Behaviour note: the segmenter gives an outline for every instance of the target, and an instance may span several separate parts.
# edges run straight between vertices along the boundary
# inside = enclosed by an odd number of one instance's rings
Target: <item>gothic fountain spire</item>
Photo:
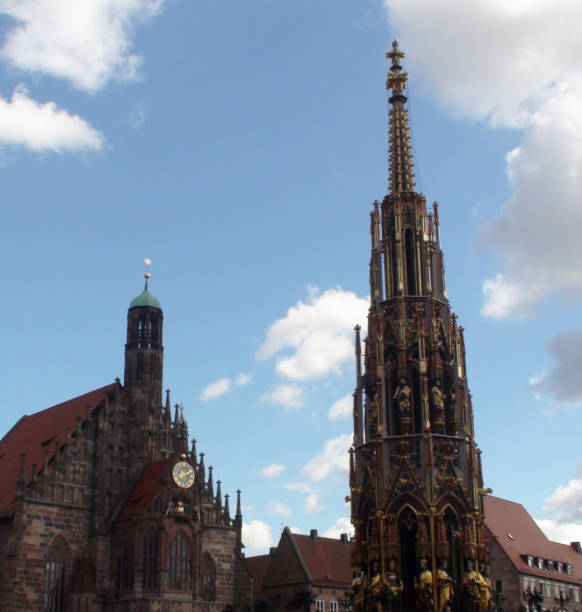
[[[392,50],[386,53],[386,57],[391,60],[391,65],[387,76],[386,89],[392,93],[388,101],[391,106],[389,114],[389,192],[393,194],[408,192],[412,193],[415,189],[414,175],[414,161],[412,151],[408,111],[404,106],[407,100],[405,92],[408,74],[402,71],[401,60],[406,55],[398,48],[398,43],[395,39],[392,44]]]

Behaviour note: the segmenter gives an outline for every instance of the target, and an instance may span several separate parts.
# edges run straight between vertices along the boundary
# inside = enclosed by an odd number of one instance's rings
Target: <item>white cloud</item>
[[[261,469],[261,475],[268,478],[272,478],[278,476],[285,470],[285,466],[278,464],[272,464]]]
[[[304,508],[305,512],[310,513],[318,513],[322,512],[326,507],[320,503],[317,493],[310,493],[305,499],[304,504]]]
[[[22,86],[18,86],[14,92],[10,102],[0,98],[0,146],[22,146],[32,151],[39,152],[54,152],[58,153],[78,151],[100,150],[104,145],[104,139],[101,133],[96,130],[78,115],[71,115],[64,110],[58,108],[54,102],[39,103],[28,97],[26,89]]]
[[[94,92],[103,87],[107,81],[113,78],[121,80],[136,79],[143,59],[132,51],[131,33],[136,25],[158,14],[163,2],[159,0],[85,0],[78,2],[67,0],[0,0],[0,11],[14,19],[6,35],[1,52],[3,59],[19,69],[66,79],[79,89]]]
[[[326,478],[333,472],[338,472],[343,475],[347,475],[349,470],[349,458],[348,451],[352,443],[352,436],[348,434],[341,434],[340,436],[331,439],[326,442],[323,450],[314,457],[304,466],[303,470],[313,482],[318,482]]]
[[[571,479],[566,486],[560,486],[544,501],[544,509],[548,514],[552,515],[557,523],[571,523],[582,522],[582,470],[579,469],[579,477]]]
[[[223,395],[230,391],[231,386],[231,382],[229,378],[222,378],[206,386],[201,394],[200,399],[205,402]]]
[[[309,484],[300,482],[296,482],[294,483],[286,483],[283,487],[288,490],[301,493],[311,493],[313,489]]]
[[[521,317],[529,315],[537,304],[551,292],[560,291],[578,297],[582,296],[582,250],[578,248],[582,209],[578,203],[582,185],[582,76],[579,69],[579,58],[582,53],[582,14],[578,0],[546,0],[510,2],[495,0],[468,3],[464,0],[385,0],[392,23],[397,29],[409,58],[405,62],[416,83],[420,81],[443,104],[466,116],[493,125],[524,129],[523,143],[507,155],[507,175],[515,194],[503,207],[498,218],[484,227],[479,242],[497,256],[502,268],[483,281],[483,315],[492,318]],[[442,36],[442,31],[455,31],[455,37]]]
[[[333,525],[322,534],[323,537],[327,537],[339,539],[341,534],[348,534],[350,537],[354,535],[354,529],[352,525],[349,517],[344,516],[339,518]]]
[[[550,406],[555,407],[561,405],[582,406],[582,377],[580,373],[582,369],[582,328],[559,333],[546,342],[546,348],[554,358],[556,364],[551,370],[541,373],[530,378],[530,388],[538,400],[542,401],[547,394],[550,398]]]
[[[300,527],[296,526],[290,526],[289,528],[292,533],[297,534],[303,534],[303,530]]]
[[[274,515],[285,517],[288,517],[292,515],[291,509],[288,505],[282,502],[270,500],[268,506],[268,510],[269,514]]]
[[[553,520],[541,519],[534,519],[540,528],[550,540],[564,544],[569,544],[574,541],[582,541],[582,523],[559,523]]]
[[[236,378],[234,383],[238,386],[245,386],[251,383],[252,381],[252,376],[248,374],[243,373],[239,373]]]
[[[269,328],[266,339],[256,355],[257,359],[264,360],[290,349],[293,354],[278,357],[276,363],[277,373],[291,380],[302,381],[321,379],[330,374],[340,374],[344,364],[353,358],[353,329],[355,325],[365,323],[368,307],[368,299],[359,297],[355,294],[338,287],[321,292],[316,288],[310,288],[308,299],[304,302],[300,300],[296,305],[290,308],[284,318],[276,320]]]
[[[275,545],[273,539],[271,532],[271,527],[265,522],[258,520],[254,520],[249,523],[243,522],[242,531],[242,537],[245,547],[252,550],[265,549]]]
[[[273,389],[265,393],[261,398],[260,402],[267,402],[278,405],[282,405],[287,410],[302,408],[304,402],[303,393],[303,389],[295,384],[279,384]]]
[[[353,404],[353,396],[349,394],[337,400],[330,408],[328,414],[328,418],[331,420],[346,419],[352,416]]]

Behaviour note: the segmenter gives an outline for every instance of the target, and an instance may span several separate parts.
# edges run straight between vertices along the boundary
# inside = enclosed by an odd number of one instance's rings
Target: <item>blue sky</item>
[[[109,383],[122,374],[126,308],[143,287],[143,258],[153,259],[151,289],[163,305],[165,320],[165,385],[172,390],[172,402],[183,402],[191,433],[226,493],[242,488],[247,554],[259,553],[276,541],[283,525],[331,534],[346,530],[347,450],[351,435],[350,396],[354,385],[352,328],[365,317],[368,290],[369,218],[372,202],[385,196],[387,177],[386,51],[395,35],[406,54],[418,190],[439,203],[449,298],[465,329],[469,378],[486,481],[497,495],[523,503],[552,537],[566,541],[582,538],[582,476],[578,468],[582,401],[580,299],[582,292],[582,250],[579,245],[582,139],[582,76],[579,68],[581,15],[575,0],[514,2],[446,0],[281,1],[89,0],[72,10],[68,0],[23,0],[18,3],[0,1],[0,178],[3,189],[0,252],[3,264],[2,370],[5,393],[0,432],[6,432],[18,418]]]

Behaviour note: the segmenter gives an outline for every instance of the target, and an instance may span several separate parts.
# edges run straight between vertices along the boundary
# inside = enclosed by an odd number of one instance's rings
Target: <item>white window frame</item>
[[[339,609],[338,602],[334,600],[333,600],[331,601],[330,602],[330,612],[339,612]]]
[[[316,600],[315,605],[316,603],[316,612],[325,612],[325,601],[323,600]]]

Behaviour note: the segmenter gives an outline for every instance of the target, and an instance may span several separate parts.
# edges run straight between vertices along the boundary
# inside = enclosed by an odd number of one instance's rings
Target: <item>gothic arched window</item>
[[[155,533],[150,533],[144,537],[142,544],[142,587],[145,589],[158,588],[158,535]]]
[[[414,235],[411,229],[406,229],[404,233],[405,251],[406,282],[407,283],[406,292],[408,295],[412,295],[416,294],[416,280],[415,257],[415,252],[414,254],[415,246]]]
[[[201,592],[201,599],[204,601],[216,601],[216,567],[214,562],[209,553],[205,553],[202,560]]]
[[[183,590],[189,590],[190,586],[192,562],[192,550],[191,541],[183,531],[179,531],[170,542],[168,559],[169,585],[170,589]]]
[[[65,562],[67,558],[68,547],[63,539],[59,535],[53,542],[49,549],[46,562],[45,571],[45,608],[46,612],[62,612],[64,609],[64,590]]]
[[[133,549],[130,541],[125,540],[120,544],[118,545],[115,563],[115,576],[116,590],[119,591],[131,590],[133,587]]]

